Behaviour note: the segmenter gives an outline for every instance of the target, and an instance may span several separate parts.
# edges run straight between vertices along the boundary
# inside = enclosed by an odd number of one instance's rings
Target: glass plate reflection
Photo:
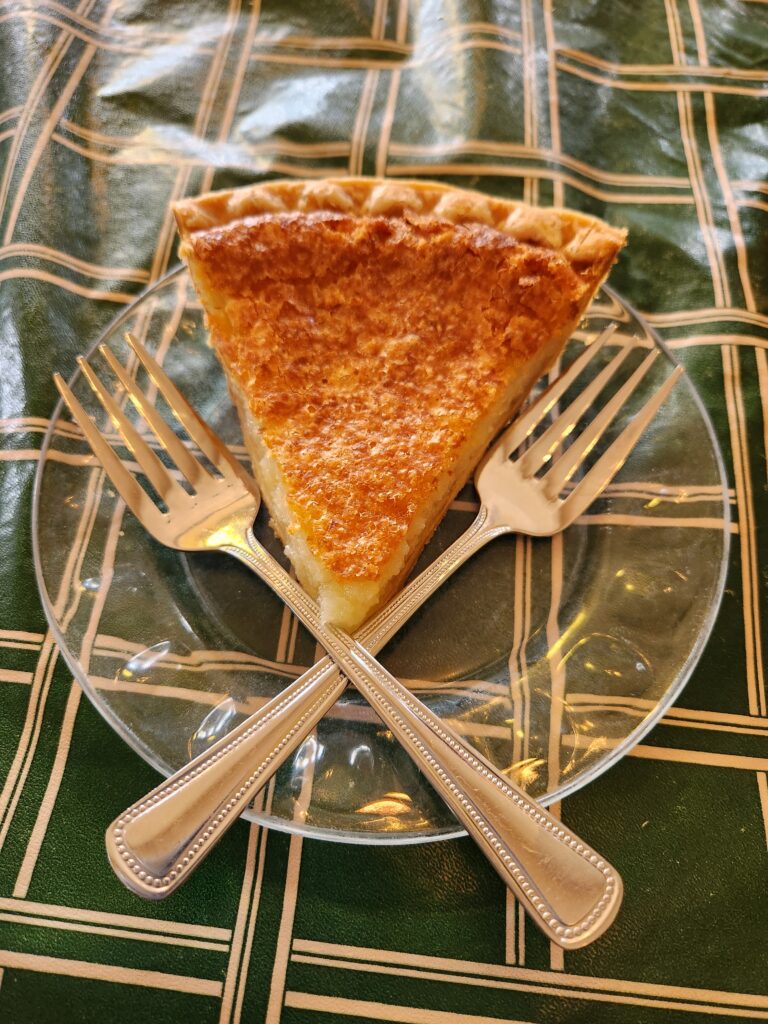
[[[684,686],[711,628],[723,587],[730,525],[721,462],[706,413],[686,377],[682,379],[610,487],[579,522],[555,539],[499,538],[473,558],[422,608],[381,654],[383,662],[490,759],[547,804],[580,788],[618,760],[654,724]],[[35,561],[43,603],[67,662],[93,703],[121,736],[166,776],[219,738],[317,660],[316,644],[264,584],[240,564],[222,555],[183,554],[157,545],[123,507],[73,424],[57,406],[37,470],[34,517]],[[282,769],[247,817],[275,828],[349,842],[412,842],[460,835],[458,825],[357,692],[351,689]],[[178,269],[125,310],[99,340],[125,359],[124,332],[132,331],[147,344],[200,413],[246,459],[224,377],[207,343],[201,312],[185,271]],[[604,288],[563,358],[566,364],[592,335],[613,320],[619,325],[610,345],[589,366],[594,375],[621,344],[638,349],[624,362],[627,374],[659,339],[616,294]],[[469,485],[450,509],[416,567],[421,569],[470,525],[477,509],[476,495]],[[662,349],[653,370],[614,427],[618,430],[670,370],[670,356]],[[256,533],[277,557],[283,557],[262,508]],[[87,388],[76,374],[71,385],[86,406],[94,409]]]

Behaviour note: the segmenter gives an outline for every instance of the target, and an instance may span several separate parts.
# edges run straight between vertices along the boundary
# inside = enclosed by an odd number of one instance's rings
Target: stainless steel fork
[[[59,377],[56,382],[121,494],[153,534],[174,547],[224,549],[254,567],[280,592],[287,586],[291,606],[350,675],[434,783],[544,930],[563,946],[582,946],[601,933],[614,917],[621,899],[621,880],[601,858],[515,788],[380,667],[360,645],[319,625],[313,604],[247,533],[258,502],[253,483],[193,412],[158,366],[134,343],[134,349],[186,429],[223,477],[210,476],[178,439],[107,350],[103,356],[196,492],[192,502],[148,447],[86,363],[82,370],[156,491],[173,512],[161,513],[106,443]],[[107,833],[112,865],[129,885],[143,895],[159,898],[176,888],[263,783],[331,705],[344,685],[327,658],[253,717],[124,814]],[[486,502],[472,529],[363,632],[360,639],[377,650],[435,588],[479,546],[513,526],[490,518]],[[674,382],[673,376],[564,502],[544,499],[561,510],[555,526],[530,532],[553,532],[572,521],[611,477]],[[595,343],[550,392],[495,445],[478,476],[479,484],[507,464],[506,455],[531,431],[599,347]],[[546,460],[558,442],[551,428],[530,450],[518,467],[528,481],[534,479],[535,459]],[[615,370],[622,352],[614,361],[570,409],[576,419]],[[606,412],[603,423],[578,442],[582,456],[559,470],[564,483],[608,424]],[[650,365],[648,359],[613,400],[617,410]],[[549,867],[542,873],[539,858]]]

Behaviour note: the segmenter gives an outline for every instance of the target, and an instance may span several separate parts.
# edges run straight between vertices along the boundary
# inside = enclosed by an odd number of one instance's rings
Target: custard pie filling
[[[623,233],[570,211],[542,211],[538,223],[530,208],[438,186],[353,180],[349,183],[286,183],[183,201],[176,205],[184,255],[206,312],[212,343],[226,373],[257,477],[277,530],[304,586],[319,599],[325,619],[355,629],[398,585],[491,438],[561,351],[623,243]]]

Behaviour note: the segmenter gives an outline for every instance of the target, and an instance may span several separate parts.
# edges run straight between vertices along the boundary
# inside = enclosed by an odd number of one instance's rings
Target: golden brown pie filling
[[[270,501],[270,472],[259,479],[290,555],[292,537],[301,537],[301,547],[338,586],[366,583],[364,605],[335,617],[350,629],[386,597],[408,568],[494,432],[557,355],[624,241],[620,232],[594,256],[572,256],[547,244],[531,244],[488,224],[405,210],[391,216],[328,209],[300,210],[248,213],[190,231],[182,218],[183,248],[209,319],[215,347],[244,420],[245,432],[260,435],[251,447],[255,465],[267,451],[279,477],[280,500]],[[322,589],[319,574],[307,572],[301,556],[294,558],[300,578],[314,592]]]

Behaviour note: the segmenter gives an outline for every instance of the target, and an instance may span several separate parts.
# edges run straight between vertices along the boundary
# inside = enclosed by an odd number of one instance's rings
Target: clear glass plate
[[[555,539],[499,538],[472,559],[422,608],[381,654],[382,661],[497,765],[547,804],[577,790],[618,760],[648,731],[682,690],[709,634],[723,588],[729,536],[729,509],[721,459],[703,406],[684,376],[608,490],[578,523]],[[262,582],[239,563],[223,555],[178,553],[154,542],[121,503],[60,404],[54,412],[38,468],[34,501],[34,557],[43,604],[67,662],[95,706],[126,742],[166,776],[211,744],[316,660],[316,645]],[[347,842],[400,843],[458,836],[462,831],[401,748],[355,691],[351,689],[282,769],[247,817],[275,828]],[[124,332],[131,330],[154,351],[195,407],[246,460],[222,371],[208,347],[201,312],[185,271],[178,269],[118,316],[99,341],[127,359]],[[567,364],[593,332],[615,319],[620,328],[589,370],[594,374],[619,345],[633,345],[623,376],[654,346],[662,350],[640,392],[616,421],[617,430],[670,370],[671,358],[646,324],[616,294],[605,288],[563,358]],[[416,568],[420,569],[470,525],[478,504],[469,485],[447,514]],[[282,559],[262,508],[256,534]],[[87,387],[77,373],[71,383],[85,405],[96,412]]]

